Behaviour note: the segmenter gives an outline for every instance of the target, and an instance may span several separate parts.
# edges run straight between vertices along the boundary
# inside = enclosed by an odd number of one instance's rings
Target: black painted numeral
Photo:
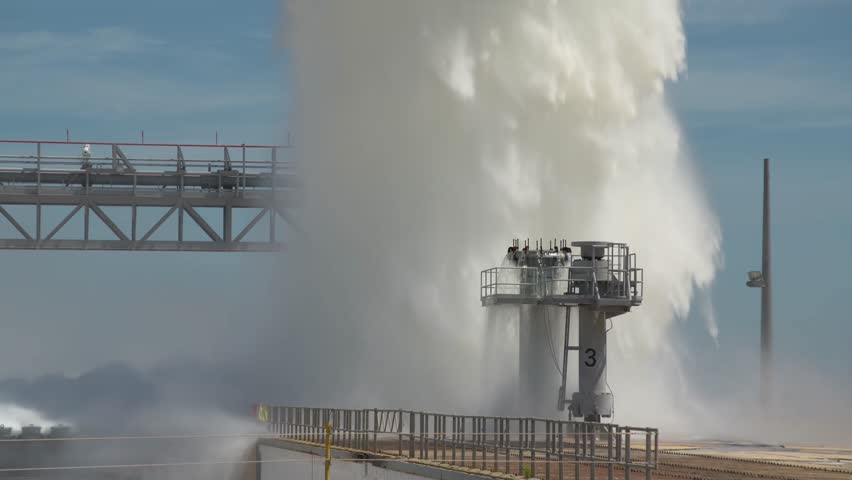
[[[587,358],[584,363],[587,367],[593,367],[595,366],[597,362],[596,357],[596,350],[592,348],[587,348],[585,351]]]

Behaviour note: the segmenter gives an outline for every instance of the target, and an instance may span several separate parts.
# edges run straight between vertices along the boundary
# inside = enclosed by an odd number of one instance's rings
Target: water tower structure
[[[637,267],[635,256],[626,244],[600,241],[582,241],[569,244],[567,240],[551,241],[546,248],[541,239],[531,249],[528,239],[522,247],[516,239],[509,248],[502,265],[481,271],[481,301],[483,306],[516,305],[518,310],[520,392],[527,405],[554,405],[546,397],[556,393],[558,410],[568,409],[572,416],[595,422],[613,415],[613,398],[607,382],[607,341],[608,323],[612,317],[626,313],[642,302],[643,270]],[[578,389],[569,398],[567,394],[569,353],[577,351]],[[578,320],[576,345],[572,345],[570,336],[572,315]],[[561,369],[558,364],[554,338],[562,340]]]

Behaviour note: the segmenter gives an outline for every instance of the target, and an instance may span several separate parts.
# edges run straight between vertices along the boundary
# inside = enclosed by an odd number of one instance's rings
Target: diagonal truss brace
[[[19,231],[25,239],[29,240],[33,240],[32,236],[28,233],[6,209],[0,206],[0,213],[8,220],[11,225]]]
[[[123,232],[110,218],[100,207],[93,202],[89,202],[88,206],[104,223],[116,236],[120,240],[125,241],[129,241],[129,239]]]
[[[224,241],[208,223],[204,219],[189,203],[183,201],[183,209],[209,237],[213,242],[222,242]]]
[[[51,240],[55,235],[83,206],[83,203],[75,207],[49,234],[45,238],[45,240]]]
[[[166,222],[171,215],[177,210],[178,206],[176,205],[170,208],[149,230],[141,239],[142,242],[146,241],[159,229],[162,224]]]
[[[233,240],[234,243],[237,243],[241,241],[245,235],[249,233],[258,222],[266,215],[269,210],[268,208],[263,208],[243,229]]]

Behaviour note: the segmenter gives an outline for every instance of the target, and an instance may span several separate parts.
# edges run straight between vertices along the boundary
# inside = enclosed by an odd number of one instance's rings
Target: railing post
[[[558,468],[558,479],[563,480],[564,476],[564,449],[563,426],[564,422],[559,421],[557,426],[558,430],[558,459],[559,463]]]
[[[597,424],[586,424],[586,435],[585,435],[588,439],[590,447],[589,449],[590,459],[590,480],[596,480],[596,442]]]
[[[402,458],[402,443],[403,443],[402,439],[403,435],[402,436],[403,428],[403,413],[401,409],[397,411],[398,417],[398,424],[397,428],[398,432],[398,456]]]
[[[442,454],[441,458],[442,462],[446,462],[446,450],[447,436],[446,438],[447,420],[446,415],[441,415],[441,428],[442,450]]]
[[[650,430],[645,430],[645,476],[646,480],[651,480],[651,434]]]
[[[362,418],[363,414],[362,410],[356,410],[353,412],[354,416],[354,426],[353,436],[354,448],[359,450],[363,449],[363,437]]]
[[[370,438],[370,411],[364,408],[362,416],[363,430],[363,434],[362,449],[369,452]]]
[[[482,470],[487,470],[486,457],[487,459],[487,438],[486,434],[487,426],[487,421],[485,417],[481,417],[479,420],[480,425],[479,430],[480,445],[482,446]]]
[[[378,453],[378,445],[377,436],[379,428],[378,421],[378,410],[374,408],[373,413],[373,441],[374,451]]]
[[[551,443],[552,439],[551,424],[550,420],[545,420],[545,460],[545,478],[550,479],[550,474],[551,450],[552,452]]]
[[[631,432],[629,427],[624,429],[625,435],[624,443],[625,445],[624,460],[625,470],[625,474],[624,476],[625,480],[630,480],[630,474],[631,454],[630,450],[631,440]]]
[[[37,170],[36,168],[37,179],[36,194],[37,192],[36,215],[36,240],[39,244],[41,240],[41,169],[41,143],[37,143],[36,148],[37,152]]]
[[[274,146],[271,150],[271,180],[272,190],[271,192],[273,208],[270,209],[269,219],[270,223],[269,234],[269,239],[271,243],[276,241],[276,228],[275,223],[276,211],[275,207],[277,204],[277,174],[276,170],[277,158],[277,150]]]
[[[616,451],[615,453],[616,457],[616,461],[621,462],[622,460],[622,428],[617,426],[616,427]]]
[[[614,466],[612,434],[613,432],[613,425],[609,425],[607,429],[607,457],[608,465],[607,469],[608,473],[608,480],[613,480],[614,476]]]
[[[454,414],[451,418],[452,429],[451,436],[451,462],[455,467],[456,455],[456,449],[458,437],[457,436],[457,431],[458,423],[457,418]]]
[[[409,458],[414,458],[414,444],[415,422],[415,414],[412,410],[409,414]]]
[[[510,473],[511,471],[509,461],[510,463],[511,436],[511,424],[508,418],[501,419],[504,445],[505,449],[505,472]]]
[[[461,466],[465,466],[466,446],[465,442],[466,440],[465,435],[466,417],[462,416],[458,418],[460,422],[459,429],[459,434],[461,450],[460,455],[461,462]]]
[[[471,417],[472,436],[471,440],[472,446],[472,467],[476,469],[477,461],[477,452],[478,444],[477,446],[478,438],[478,417]]]
[[[368,410],[365,409],[361,411],[361,444],[360,449],[366,451],[369,449],[369,415]]]
[[[350,410],[350,447],[354,449],[358,449],[359,444],[358,427],[358,410]]]
[[[518,456],[519,459],[517,472],[520,477],[524,475],[523,467],[524,459],[524,450],[526,438],[526,419],[522,418],[519,418],[518,423],[519,428],[518,435],[519,439],[518,444],[519,455]]]
[[[325,480],[330,480],[331,453],[331,423],[327,422],[325,426]]]
[[[574,460],[575,480],[580,478],[580,436],[579,432],[580,428],[580,422],[573,422],[572,427],[574,434]]]
[[[533,477],[535,477],[537,472],[536,471],[536,421],[534,418],[529,420],[531,427],[530,429],[531,433],[531,443],[530,447],[531,459],[531,472]]]
[[[439,430],[438,419],[439,414],[432,414],[433,424],[433,459],[437,461],[438,455],[438,434]]]
[[[353,438],[354,448],[359,450],[362,449],[363,434],[361,433],[362,427],[361,423],[362,411],[360,410],[353,410],[354,418],[354,425]]]
[[[336,410],[336,416],[337,422],[334,426],[337,433],[336,438],[337,436],[337,445],[342,446],[344,445],[344,433],[345,433],[343,421],[343,416],[345,412],[344,410]]]
[[[494,472],[499,471],[499,464],[498,466],[499,458],[500,443],[501,437],[499,427],[499,418],[495,417],[494,416],[492,425],[494,433],[494,459],[493,463],[494,467]]]

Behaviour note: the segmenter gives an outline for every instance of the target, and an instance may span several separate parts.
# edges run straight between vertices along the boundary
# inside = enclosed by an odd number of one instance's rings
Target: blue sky
[[[725,267],[717,278],[712,294],[721,332],[718,349],[692,331],[691,337],[699,361],[711,366],[742,355],[759,345],[759,291],[744,288],[746,270],[760,270],[762,158],[769,157],[772,163],[775,347],[777,357],[787,362],[800,362],[850,383],[852,358],[847,341],[852,331],[848,317],[839,300],[845,297],[852,260],[849,250],[852,192],[848,185],[852,172],[849,131],[852,126],[852,63],[847,56],[852,39],[847,26],[852,16],[852,3],[840,1],[703,1],[685,3],[688,73],[671,90],[671,99],[703,176],[709,196],[722,224]],[[692,322],[685,330],[693,330],[698,322]],[[752,352],[747,361],[757,361]]]
[[[131,3],[100,0],[81,2],[12,0],[0,4],[0,138],[62,139],[68,127],[73,139],[137,140],[144,128],[146,141],[212,143],[218,130],[220,143],[274,143],[286,140],[284,122],[287,99],[284,90],[282,52],[276,42],[280,6],[276,0],[246,2],[154,1]],[[197,352],[200,361],[237,357],[268,338],[281,289],[273,283],[283,268],[278,259],[263,255],[234,255],[128,254],[65,252],[0,252],[4,275],[0,275],[4,311],[2,325],[7,342],[0,357],[0,378],[55,372],[78,374],[94,367],[92,358],[120,360],[144,368],[186,351]],[[217,336],[199,334],[199,330],[223,332]],[[256,319],[246,327],[246,318]],[[33,356],[33,351],[50,352]]]
[[[814,0],[704,0],[685,3],[688,71],[670,90],[670,97],[723,228],[725,265],[711,292],[721,332],[718,347],[709,339],[699,318],[680,324],[696,371],[730,358],[743,358],[753,367],[757,357],[759,292],[745,288],[745,271],[759,268],[761,158],[773,159],[776,355],[810,364],[847,379],[852,355],[847,347],[852,330],[840,301],[847,293],[852,260],[846,246],[852,238],[850,136],[852,121],[852,62],[848,58],[852,2]],[[217,130],[221,142],[266,143],[285,140],[288,97],[283,49],[277,46],[282,8],[277,0],[256,0],[251,2],[151,1],[131,3],[114,1],[6,0],[0,6],[0,137],[62,138],[67,127],[76,139],[134,140],[144,128],[147,141],[212,141]],[[186,344],[192,348],[234,354],[264,335],[263,331],[242,331],[238,319],[271,314],[268,306],[281,302],[271,281],[284,264],[249,255],[102,254],[1,252],[4,337],[18,340],[5,346],[1,358],[21,358],[34,344],[56,349],[64,360],[57,366],[54,358],[0,367],[0,377],[63,370],[74,373],[88,368],[87,341],[78,331],[81,324],[109,338],[128,337],[134,342],[97,346],[102,355],[143,364],[150,361],[150,344],[171,352]],[[201,313],[208,329],[223,328],[233,336],[208,346],[193,333],[199,326],[181,319]],[[175,315],[160,320],[139,297]],[[233,296],[231,301],[210,304],[210,293],[221,291]],[[158,334],[166,327],[173,333],[163,346]],[[112,279],[120,279],[123,289],[111,288]]]
[[[279,137],[283,107],[281,56],[277,45],[279,5],[277,1],[231,2],[212,4],[196,1],[167,2],[159,0],[135,4],[98,0],[79,2],[13,0],[0,5],[0,53],[4,72],[0,79],[6,121],[2,123],[6,136],[55,137],[64,135],[65,128],[70,128],[75,138],[137,138],[144,127],[148,139],[212,141],[217,128],[220,132],[220,140],[236,143],[266,141]]]

